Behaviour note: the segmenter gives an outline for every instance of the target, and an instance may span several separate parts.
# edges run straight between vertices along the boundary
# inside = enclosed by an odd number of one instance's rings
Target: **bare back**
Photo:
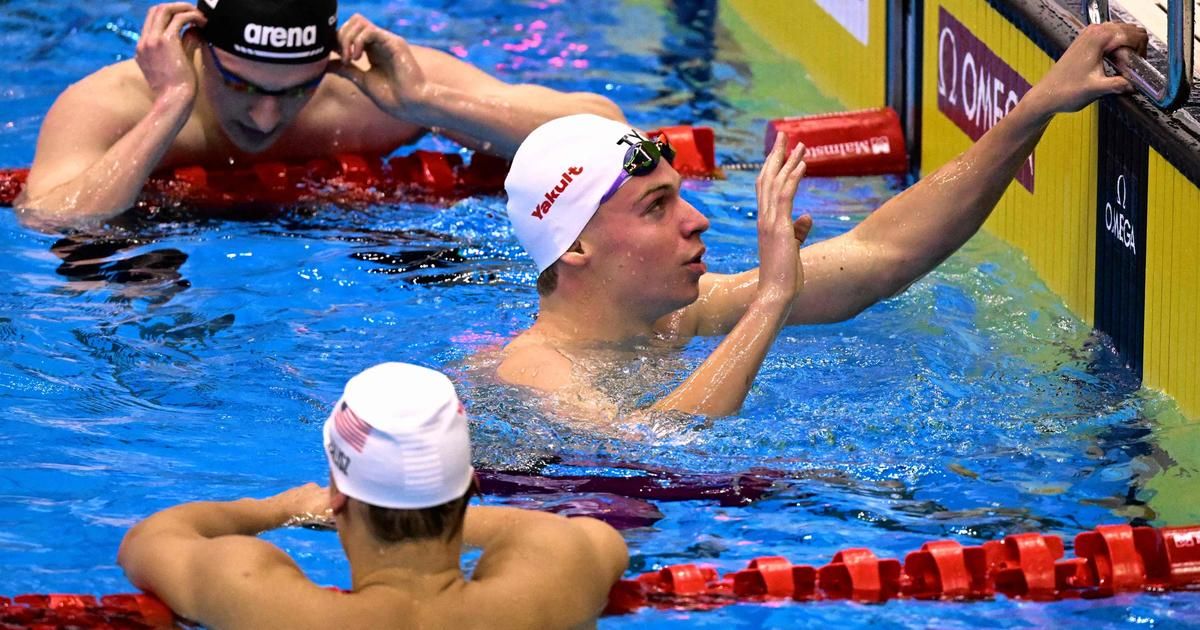
[[[356,577],[357,589],[345,592],[319,586],[307,578],[286,552],[253,536],[227,535],[204,540],[165,533],[123,551],[126,569],[136,565],[135,585],[153,589],[181,615],[214,628],[288,627],[293,628],[568,628],[591,627],[606,604],[609,587],[626,568],[627,553],[620,535],[607,525],[589,518],[566,519],[555,515],[503,508],[473,507],[469,510],[464,538],[485,549],[469,581],[458,570],[418,574],[402,569],[382,568]]]

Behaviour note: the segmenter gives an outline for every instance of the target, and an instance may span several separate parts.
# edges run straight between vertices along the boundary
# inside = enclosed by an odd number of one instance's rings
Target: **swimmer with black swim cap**
[[[337,46],[337,4],[335,0],[299,2],[284,0],[257,0],[252,2],[233,0],[200,0],[197,6],[207,20],[202,29],[204,39],[214,47],[250,60],[281,64],[300,64],[326,61]]]
[[[387,154],[434,129],[468,146],[510,157],[527,134],[543,122],[567,114],[592,113],[621,121],[621,111],[608,99],[591,93],[563,93],[538,86],[507,84],[446,53],[412,44],[356,14],[339,24],[336,0],[199,0],[197,4],[177,2],[156,5],[148,11],[134,59],[105,67],[71,86],[57,99],[44,120],[26,186],[14,204],[27,224],[44,227],[70,227],[105,221],[130,208],[153,171],[189,165],[246,165],[262,161],[302,161],[340,153]]]

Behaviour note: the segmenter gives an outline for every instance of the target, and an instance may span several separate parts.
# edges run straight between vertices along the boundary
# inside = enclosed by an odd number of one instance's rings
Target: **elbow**
[[[620,122],[626,122],[626,119],[621,109],[615,102],[604,96],[598,94],[586,92],[576,93],[576,96],[582,106],[579,113],[589,113]]]
[[[629,554],[627,545],[623,537],[615,528],[601,520],[589,517],[575,517],[570,519],[571,523],[582,529],[591,541],[591,543],[601,565],[611,569],[609,585],[619,579],[629,566]]]
[[[45,233],[51,233],[60,232],[66,228],[73,227],[70,222],[64,221],[62,216],[58,213],[45,210],[45,204],[34,199],[22,192],[14,199],[12,207],[19,223],[25,228]]]
[[[137,549],[139,545],[138,541],[144,529],[142,522],[136,525],[127,532],[120,543],[117,554],[117,563],[124,571],[127,577],[136,585],[133,572],[135,565],[133,561]]]

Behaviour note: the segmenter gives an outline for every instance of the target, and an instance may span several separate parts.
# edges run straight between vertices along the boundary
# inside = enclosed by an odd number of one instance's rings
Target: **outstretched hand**
[[[793,221],[791,217],[798,185],[806,170],[806,164],[803,160],[806,148],[799,143],[790,154],[786,154],[786,137],[781,132],[756,181],[758,204],[758,234],[760,261],[759,278],[759,293],[769,298],[790,301],[804,284],[803,271],[799,261],[799,249],[812,228],[812,219],[807,214]]]
[[[341,60],[332,67],[335,73],[351,81],[381,109],[394,116],[401,116],[409,108],[420,104],[427,85],[425,77],[408,44],[403,38],[374,24],[357,12],[340,27],[338,36]],[[365,71],[354,64],[365,54],[371,68]]]
[[[1125,78],[1120,76],[1106,76],[1104,69],[1104,57],[1123,47],[1144,55],[1146,50],[1147,36],[1145,29],[1135,25],[1112,22],[1089,26],[1083,30],[1051,69],[1033,89],[1041,91],[1048,100],[1047,105],[1052,113],[1076,112],[1104,95],[1130,93],[1133,88]]]

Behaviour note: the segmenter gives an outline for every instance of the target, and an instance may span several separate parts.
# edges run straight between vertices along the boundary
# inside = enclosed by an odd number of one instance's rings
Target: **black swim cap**
[[[337,48],[337,0],[198,0],[197,6],[208,19],[202,31],[204,38],[214,46],[235,55],[255,61],[284,64],[304,64],[324,59]]]

